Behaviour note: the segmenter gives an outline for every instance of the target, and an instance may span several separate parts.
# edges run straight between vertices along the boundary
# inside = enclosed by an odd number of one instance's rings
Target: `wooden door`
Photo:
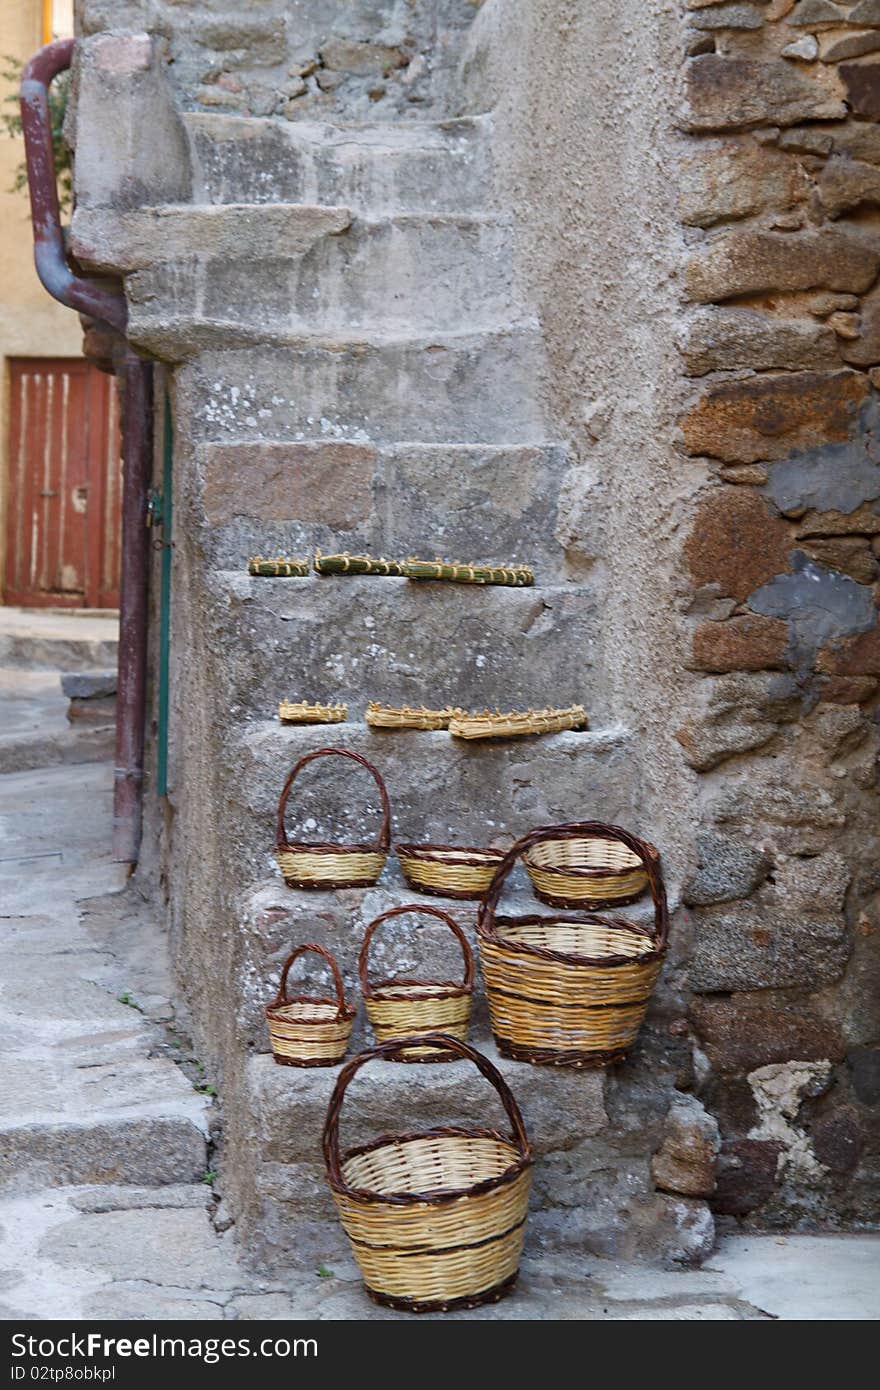
[[[12,359],[10,365],[10,424],[6,497],[6,554],[4,599],[10,605],[116,608],[119,600],[121,469],[117,396],[114,379],[81,359]]]

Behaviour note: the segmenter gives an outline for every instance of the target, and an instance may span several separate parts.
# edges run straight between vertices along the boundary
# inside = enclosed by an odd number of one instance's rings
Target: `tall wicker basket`
[[[343,984],[336,960],[333,955],[318,944],[302,944],[290,954],[284,965],[276,997],[266,1008],[266,1017],[274,1058],[277,1064],[302,1067],[330,1066],[340,1062],[345,1054],[357,1009],[346,1003]],[[288,975],[293,964],[305,953],[315,953],[325,960],[332,974],[336,998],[316,997],[299,995],[289,999],[287,992]]]
[[[358,961],[360,982],[367,1015],[379,1043],[419,1033],[446,1033],[465,1041],[467,1036],[474,981],[474,960],[469,944],[460,926],[446,913],[435,907],[423,905],[404,905],[390,909],[374,919],[366,929]],[[369,953],[372,940],[377,928],[387,921],[405,914],[435,918],[445,924],[458,940],[464,959],[464,976],[461,982],[391,978],[372,984],[369,978]],[[409,1062],[420,1061],[436,1062],[455,1061],[457,1053],[431,1048],[400,1049],[393,1060]]]
[[[503,1077],[484,1055],[450,1035],[428,1034],[402,1040],[406,1046],[438,1047],[470,1060],[497,1091],[512,1128],[509,1136],[490,1129],[440,1128],[383,1136],[365,1145],[340,1152],[338,1127],[341,1107],[350,1081],[367,1062],[393,1056],[400,1043],[391,1041],[359,1054],[341,1069],[328,1109],[323,1138],[326,1173],[341,1220],[371,1298],[378,1303],[412,1312],[448,1311],[496,1301],[511,1291],[517,1277],[527,1212],[532,1155],[520,1111]]]
[[[321,748],[305,755],[295,764],[284,785],[279,802],[277,816],[275,856],[288,887],[313,890],[328,890],[372,886],[380,875],[387,859],[390,843],[390,807],[386,787],[377,769],[362,754],[343,748]],[[350,759],[368,770],[377,784],[382,806],[382,821],[375,844],[353,844],[318,842],[288,841],[285,825],[285,815],[291,788],[300,771],[314,759],[335,756]]]
[[[656,849],[624,829],[598,822],[581,822],[536,829],[520,839],[507,854],[478,910],[477,937],[493,1032],[501,1054],[540,1065],[583,1067],[603,1066],[623,1060],[635,1042],[666,951],[669,923],[666,895]],[[496,911],[503,886],[517,861],[534,846],[544,842],[594,835],[617,840],[632,849],[644,866],[654,905],[653,930],[616,915],[496,916]]]

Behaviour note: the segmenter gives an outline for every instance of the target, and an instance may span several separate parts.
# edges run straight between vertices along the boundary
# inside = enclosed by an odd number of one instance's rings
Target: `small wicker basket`
[[[581,1067],[603,1066],[623,1060],[634,1044],[665,955],[669,923],[666,897],[657,850],[623,829],[598,822],[583,822],[533,830],[509,850],[478,910],[477,935],[493,1033],[501,1054],[535,1064]],[[582,839],[593,836],[618,839],[639,857],[645,869],[655,908],[653,931],[618,916],[496,917],[496,910],[503,886],[518,859],[533,846],[547,840]]]
[[[555,907],[569,908],[618,906],[635,901],[648,889],[648,875],[640,856],[618,839],[592,835],[581,839],[542,840],[524,851],[522,858],[531,880],[535,894],[540,901]]]
[[[527,1214],[532,1156],[520,1109],[502,1076],[483,1055],[457,1039],[440,1033],[402,1040],[409,1046],[447,1048],[472,1062],[497,1091],[512,1128],[509,1137],[494,1130],[445,1127],[385,1136],[341,1153],[338,1130],[341,1107],[351,1080],[368,1061],[391,1057],[399,1044],[389,1042],[362,1053],[343,1066],[330,1101],[323,1136],[323,1150],[328,1183],[369,1295],[376,1303],[411,1312],[443,1312],[497,1301],[513,1289],[517,1276]]]
[[[457,711],[449,723],[449,731],[452,736],[465,739],[482,739],[515,737],[554,733],[584,727],[588,721],[585,709],[580,704],[569,707],[522,711],[488,711],[468,713]]]
[[[302,944],[294,950],[284,964],[277,995],[265,1010],[274,1059],[277,1064],[301,1067],[334,1066],[344,1058],[357,1009],[345,1002],[343,982],[335,958],[319,944]],[[332,973],[336,992],[336,998],[297,996],[289,998],[286,991],[289,971],[297,959],[309,951],[324,958]]]
[[[251,576],[274,577],[307,577],[310,573],[310,567],[309,560],[290,557],[279,557],[268,559],[261,556],[253,556],[248,561],[248,572]]]
[[[278,707],[278,716],[281,723],[290,724],[312,724],[345,722],[349,708],[344,704],[327,704],[282,700]]]
[[[467,900],[479,899],[487,891],[496,869],[504,856],[504,851],[492,848],[475,848],[430,844],[408,844],[398,843],[394,847],[404,875],[409,885],[420,892],[448,899]]]
[[[376,917],[367,927],[359,955],[358,970],[367,1015],[379,1044],[412,1034],[443,1033],[466,1041],[474,981],[474,962],[472,952],[461,928],[449,915],[437,908],[415,904],[395,907]],[[378,927],[387,921],[405,914],[436,918],[445,924],[459,941],[464,959],[464,979],[460,982],[388,978],[372,985],[369,978],[369,952],[372,939]],[[434,1048],[412,1048],[394,1054],[393,1060],[405,1062],[443,1062],[455,1060],[455,1053]]]
[[[322,748],[307,754],[297,762],[284,784],[278,805],[275,856],[288,887],[313,890],[329,890],[372,886],[377,880],[386,862],[390,845],[390,806],[384,781],[376,768],[360,754],[344,748]],[[287,804],[292,785],[301,770],[313,760],[329,756],[346,757],[370,771],[378,787],[382,806],[382,822],[376,842],[372,845],[293,841],[288,841],[284,823]]]

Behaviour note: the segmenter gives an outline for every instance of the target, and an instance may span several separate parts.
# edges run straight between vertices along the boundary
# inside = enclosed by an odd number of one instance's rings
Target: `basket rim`
[[[557,963],[590,966],[618,966],[650,963],[665,956],[667,948],[666,943],[659,944],[655,936],[646,928],[625,918],[601,914],[584,914],[577,916],[557,915],[550,917],[537,914],[524,916],[501,916],[494,918],[492,925],[478,921],[476,928],[478,940],[489,941],[510,952]],[[577,952],[557,950],[529,943],[512,941],[497,930],[498,926],[528,926],[541,924],[552,925],[557,923],[580,926],[599,925],[626,930],[653,943],[652,949],[635,957],[622,955],[589,956]]]
[[[370,1204],[400,1206],[430,1205],[438,1206],[450,1203],[464,1197],[482,1195],[512,1182],[531,1167],[534,1161],[531,1152],[524,1154],[518,1152],[513,1138],[493,1129],[447,1126],[418,1131],[408,1131],[401,1134],[386,1133],[366,1143],[345,1150],[340,1157],[340,1167],[343,1171],[345,1164],[351,1159],[379,1149],[423,1139],[444,1138],[489,1138],[510,1151],[513,1157],[511,1164],[499,1174],[463,1188],[433,1189],[423,1193],[405,1192],[379,1193],[371,1189],[355,1188],[344,1182],[338,1183],[329,1172],[326,1178],[332,1190],[346,1197]]]
[[[403,842],[395,842],[394,851],[397,856],[436,863],[443,863],[443,854],[454,853],[457,857],[453,863],[467,867],[488,867],[487,862],[499,862],[504,856],[505,851],[492,847],[456,846],[436,843],[427,843],[419,844]],[[461,857],[472,855],[481,857],[472,859]]]
[[[327,1005],[338,1011],[334,1019],[313,1019],[303,1018],[296,1021],[308,1026],[323,1027],[332,1022],[351,1021],[356,1017],[357,1008],[344,1000],[341,1010],[337,999],[324,996],[300,995],[289,997],[285,1004],[272,1003],[265,1006],[266,1020],[284,1022],[291,1021],[286,1017],[282,1016],[280,1011],[292,1004]]]
[[[330,854],[373,854],[387,857],[389,851],[385,848],[379,847],[374,843],[366,844],[356,844],[333,842],[284,841],[276,843],[274,847],[276,852],[281,852]]]
[[[414,1001],[440,1001],[444,999],[473,996],[474,982],[458,982],[434,980],[421,980],[389,977],[371,985],[368,993],[362,991],[366,1003],[371,1001],[408,1003]],[[409,993],[398,999],[384,991],[390,991],[401,987],[426,991],[425,993]],[[436,987],[442,992],[427,991],[428,986]]]
[[[558,865],[534,863],[530,857],[534,851],[548,841],[543,841],[529,847],[523,851],[522,858],[529,874],[533,870],[553,876],[588,879],[599,878],[620,878],[641,871],[647,882],[648,874],[642,862],[635,856],[632,865],[615,868],[608,866],[595,865],[587,866],[572,865],[563,867]]]

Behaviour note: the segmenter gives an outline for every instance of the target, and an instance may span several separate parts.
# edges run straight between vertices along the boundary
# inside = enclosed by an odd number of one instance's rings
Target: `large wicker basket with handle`
[[[388,1042],[358,1055],[342,1068],[332,1096],[323,1133],[323,1149],[327,1176],[341,1220],[370,1296],[378,1303],[413,1312],[446,1311],[496,1301],[511,1290],[517,1277],[528,1205],[531,1153],[520,1111],[504,1079],[485,1056],[458,1039],[442,1034],[428,1034],[402,1040],[405,1045],[450,1050],[473,1063],[498,1093],[511,1126],[510,1136],[491,1129],[441,1128],[383,1136],[365,1145],[340,1152],[338,1127],[341,1108],[350,1081],[366,1063],[394,1055],[399,1043]]]
[[[274,1058],[278,1064],[302,1067],[330,1066],[340,1062],[345,1055],[356,1012],[354,1007],[346,1003],[342,979],[335,958],[319,944],[309,943],[298,946],[287,959],[284,965],[276,997],[266,1008],[266,1017]],[[335,989],[335,998],[298,995],[291,998],[287,994],[288,975],[295,962],[306,953],[314,953],[323,958],[332,973]]]
[[[419,1033],[446,1033],[466,1041],[474,982],[474,963],[472,951],[461,928],[448,914],[437,908],[424,905],[402,905],[382,913],[369,924],[364,935],[358,962],[360,982],[367,1015],[379,1043]],[[406,914],[435,918],[445,924],[458,940],[464,959],[464,973],[462,982],[389,978],[372,984],[369,977],[369,952],[374,933],[383,923]],[[456,1053],[432,1048],[400,1049],[393,1060],[441,1062],[456,1060]]]
[[[477,936],[493,1032],[501,1054],[537,1064],[582,1067],[602,1066],[622,1060],[634,1044],[665,955],[669,923],[666,897],[657,849],[623,829],[598,822],[581,822],[537,829],[524,836],[508,851],[478,911]],[[520,857],[544,841],[592,836],[617,839],[636,853],[645,870],[654,903],[654,928],[643,927],[619,915],[496,916],[496,911],[504,883]]]
[[[387,859],[390,843],[390,806],[384,781],[375,767],[359,753],[343,748],[322,748],[307,754],[297,762],[284,784],[278,806],[275,855],[285,881],[292,888],[328,890],[372,886],[380,875]],[[320,842],[288,841],[285,827],[285,815],[291,788],[300,771],[313,760],[330,756],[345,757],[369,770],[378,787],[382,806],[382,823],[374,844],[347,844]]]

